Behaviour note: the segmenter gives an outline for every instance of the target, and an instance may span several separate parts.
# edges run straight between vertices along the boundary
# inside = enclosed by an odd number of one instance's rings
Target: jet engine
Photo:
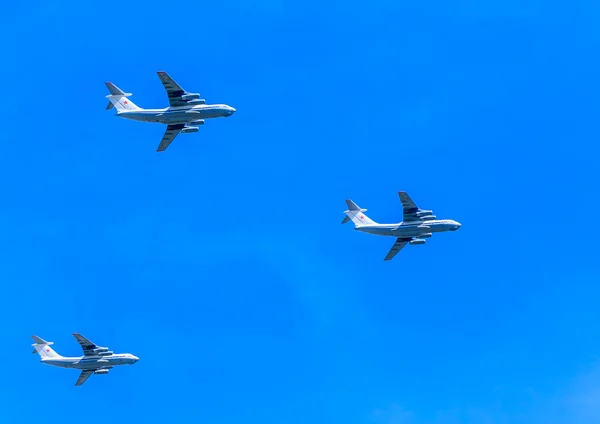
[[[200,94],[198,93],[186,93],[181,96],[181,100],[186,101],[198,99],[200,98]]]
[[[206,103],[205,99],[197,99],[195,100],[191,100],[187,102],[187,104],[192,105],[199,105],[204,104]]]
[[[414,239],[409,242],[411,246],[412,245],[421,245],[426,243],[426,240],[418,239]]]
[[[437,219],[435,215],[425,215],[427,216],[422,216],[419,218],[423,221],[429,221]]]
[[[424,234],[420,234],[419,237],[425,239],[425,238],[429,238],[432,237],[432,233],[422,233]]]
[[[183,133],[189,133],[198,132],[198,127],[185,127],[180,131]]]
[[[95,374],[108,374],[109,372],[109,370],[107,369],[102,369],[94,371]]]
[[[106,347],[97,347],[93,349],[93,352],[97,353],[104,352],[108,351],[108,348]]]
[[[100,356],[109,356],[113,354],[113,351],[104,351],[102,352],[101,352],[96,353]]]
[[[417,216],[420,217],[430,215],[432,215],[433,211],[431,210],[418,210],[416,213]]]

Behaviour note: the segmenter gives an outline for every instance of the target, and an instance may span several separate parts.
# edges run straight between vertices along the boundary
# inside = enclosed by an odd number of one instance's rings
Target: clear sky
[[[2,125],[0,236],[0,364],[0,423],[104,423],[307,424],[599,423],[600,419],[600,331],[598,239],[599,183],[600,7],[597,1],[564,2],[523,0],[401,1],[191,1],[51,2],[35,0],[2,5]],[[238,112],[230,118],[209,121],[197,134],[180,135],[165,153],[155,152],[165,127],[128,121],[105,110],[106,80],[135,95],[131,99],[141,107],[165,107],[168,100],[155,72],[164,69],[187,90],[200,93],[209,102],[231,104]],[[435,235],[425,246],[407,246],[392,262],[382,262],[394,240],[362,234],[341,223],[346,197],[369,210],[369,216],[380,223],[401,220],[398,190],[406,190],[419,206],[464,224],[458,232]],[[83,387],[73,387],[79,372],[44,366],[30,353],[33,333],[53,342],[61,355],[81,354],[72,332],[79,332],[101,345],[140,356],[138,364],[113,369],[108,376],[92,376]]]

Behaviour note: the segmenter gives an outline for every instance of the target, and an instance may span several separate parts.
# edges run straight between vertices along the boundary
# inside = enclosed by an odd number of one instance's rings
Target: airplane
[[[418,208],[406,192],[402,191],[398,193],[403,209],[403,221],[395,224],[379,224],[367,217],[364,213],[368,209],[362,209],[351,200],[345,200],[349,209],[344,212],[346,216],[342,222],[343,225],[351,220],[355,225],[355,230],[371,234],[396,237],[396,241],[387,255],[384,260],[386,261],[390,260],[403,248],[408,244],[413,245],[421,245],[426,243],[426,239],[431,237],[434,232],[456,231],[462,225],[455,220],[438,220],[431,210],[425,210]]]
[[[147,122],[155,122],[167,124],[167,129],[156,152],[164,151],[180,132],[185,133],[198,132],[198,125],[204,125],[206,119],[230,116],[236,112],[236,108],[223,104],[205,104],[205,99],[201,99],[199,93],[190,93],[186,91],[179,85],[165,72],[156,72],[167,92],[169,103],[169,107],[161,109],[142,109],[126,98],[132,95],[132,93],[126,93],[110,82],[105,83],[110,93],[106,96],[109,100],[106,110],[117,108],[117,116],[133,120]]]
[[[114,366],[132,364],[138,362],[139,358],[129,353],[119,354],[114,354],[105,347],[100,347],[77,332],[72,334],[82,347],[84,356],[80,357],[64,357],[55,352],[50,346],[54,342],[48,342],[35,335],[31,336],[35,342],[32,346],[34,347],[33,354],[37,353],[40,355],[42,363],[64,368],[74,368],[82,371],[74,386],[80,386],[93,374],[107,374]]]

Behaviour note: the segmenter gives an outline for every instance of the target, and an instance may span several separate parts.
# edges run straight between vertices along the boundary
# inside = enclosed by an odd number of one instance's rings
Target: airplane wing
[[[406,192],[399,192],[400,201],[403,207],[403,222],[420,221],[429,221],[437,218],[433,215],[433,211],[420,209],[408,195]]]
[[[387,261],[392,259],[400,250],[406,246],[406,244],[413,238],[397,238],[396,242],[394,244],[387,255],[384,260]]]
[[[403,209],[403,221],[418,221],[421,219],[417,215],[419,208],[409,196],[406,192],[400,192],[398,193]]]
[[[75,384],[75,386],[79,386],[83,384],[93,373],[93,371],[83,370],[77,380]]]
[[[85,357],[86,356],[91,356],[95,354],[94,349],[98,348],[99,346],[92,342],[88,339],[78,333],[73,333],[73,335],[82,348]]]
[[[182,97],[185,94],[189,94],[178,84],[165,72],[159,71],[157,73],[167,93],[169,101],[171,107],[181,106],[188,105],[187,100],[183,100]]]
[[[175,124],[173,125],[168,125],[165,133],[157,149],[157,152],[164,151],[176,137],[185,126],[185,124]]]

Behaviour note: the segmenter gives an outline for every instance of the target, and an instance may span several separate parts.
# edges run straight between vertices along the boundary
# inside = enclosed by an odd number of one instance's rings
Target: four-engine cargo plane
[[[416,245],[425,244],[427,238],[431,237],[433,233],[437,232],[454,231],[461,227],[461,224],[453,220],[438,220],[431,210],[423,210],[418,208],[406,192],[398,192],[403,209],[403,222],[392,224],[379,224],[373,221],[364,214],[368,209],[362,209],[351,200],[345,200],[349,209],[344,212],[346,216],[342,222],[344,224],[351,220],[355,225],[355,230],[377,235],[392,236],[396,237],[395,243],[384,260],[390,260],[407,244]]]
[[[119,354],[114,354],[105,347],[100,347],[78,333],[73,333],[73,335],[82,348],[84,356],[80,357],[64,357],[55,352],[50,346],[54,342],[48,342],[36,336],[32,336],[35,342],[32,346],[34,347],[33,353],[39,353],[42,363],[64,368],[73,368],[81,370],[81,374],[77,380],[75,386],[80,386],[93,374],[107,374],[114,366],[130,364],[136,363],[139,358],[129,353]]]
[[[200,98],[200,93],[188,93],[180,86],[165,72],[158,72],[158,76],[167,92],[170,106],[162,109],[142,109],[126,98],[132,93],[126,93],[110,82],[105,82],[111,94],[106,97],[110,100],[106,110],[116,107],[117,111],[117,116],[129,119],[146,122],[156,122],[168,125],[157,151],[164,151],[180,132],[185,133],[198,132],[198,125],[204,125],[205,119],[231,116],[237,110],[232,107],[224,104],[205,104],[205,100]]]

